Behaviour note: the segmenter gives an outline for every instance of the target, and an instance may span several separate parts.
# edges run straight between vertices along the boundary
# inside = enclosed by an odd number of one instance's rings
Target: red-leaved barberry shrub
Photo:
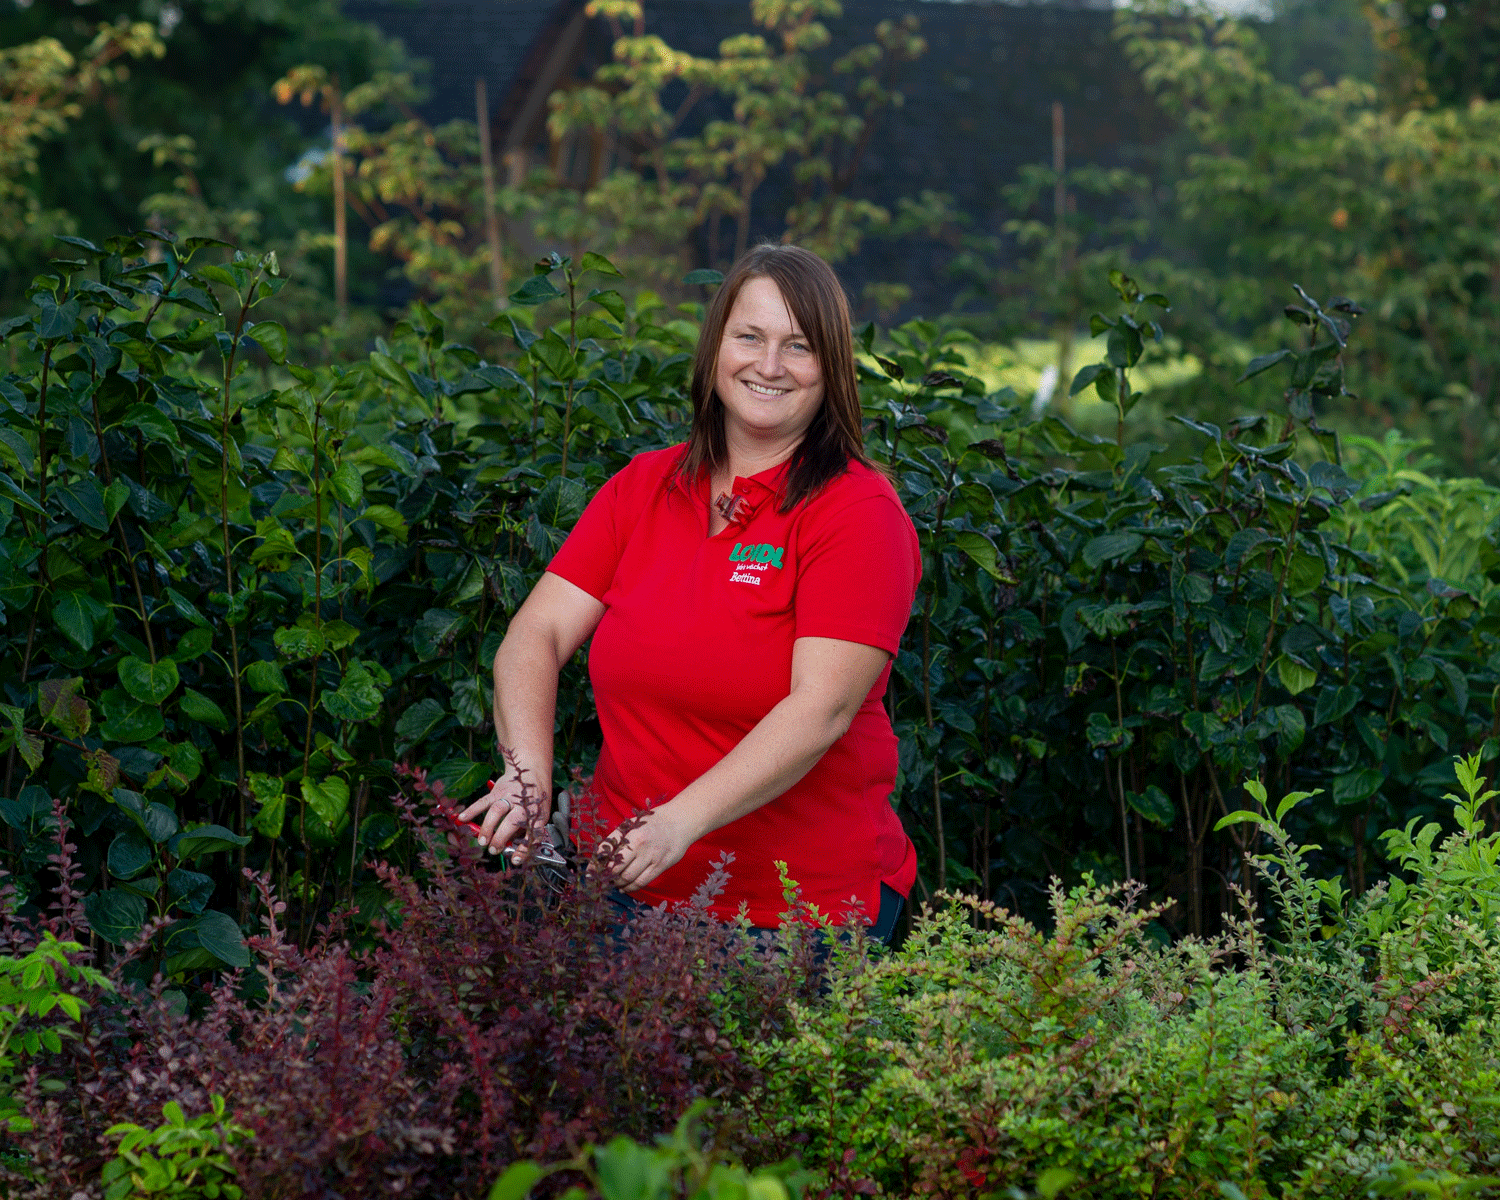
[[[164,1103],[174,1099],[190,1116],[208,1110],[212,1093],[226,1097],[230,1117],[256,1135],[230,1152],[247,1198],[483,1197],[498,1174],[518,1157],[554,1162],[620,1132],[644,1139],[670,1128],[695,1099],[730,1099],[757,1081],[721,1029],[731,1019],[738,1035],[782,1030],[786,1002],[817,991],[810,939],[790,939],[791,950],[757,942],[706,915],[727,863],[680,912],[648,911],[622,924],[603,872],[543,877],[539,869],[492,870],[469,838],[434,832],[419,801],[442,798],[440,786],[411,771],[413,798],[397,797],[396,806],[424,847],[415,875],[382,863],[374,867],[388,897],[385,912],[354,946],[348,914],[335,915],[303,952],[280,924],[285,907],[258,878],[263,933],[248,940],[257,966],[209,985],[200,1015],[189,1015],[159,977],[147,990],[127,986],[123,970],[156,931],[150,928],[110,966],[120,992],[96,994],[60,1054],[39,1062],[19,1091],[32,1131],[12,1134],[0,1163],[0,1184],[17,1200],[66,1200],[101,1196],[100,1170],[112,1147],[103,1131],[118,1121],[156,1126]],[[50,923],[87,941],[82,912],[65,898]],[[70,882],[66,823],[59,821],[59,874]],[[21,949],[27,938],[12,923],[0,943]],[[61,1091],[42,1087],[46,1075],[63,1079]]]

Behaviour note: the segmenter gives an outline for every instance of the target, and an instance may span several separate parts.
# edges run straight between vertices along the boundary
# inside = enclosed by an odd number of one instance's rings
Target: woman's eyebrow
[[[751,332],[762,335],[768,332],[764,328],[752,322],[742,321],[729,324],[727,328],[739,331]],[[807,341],[806,335],[794,326],[793,330],[786,336],[788,340],[793,339]]]

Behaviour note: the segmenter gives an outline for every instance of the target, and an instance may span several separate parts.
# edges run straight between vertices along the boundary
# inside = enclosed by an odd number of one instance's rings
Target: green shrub
[[[1138,886],[1052,886],[1050,934],[987,902],[953,896],[923,915],[901,954],[837,970],[828,1002],[796,1006],[787,1037],[745,1046],[765,1081],[734,1113],[771,1156],[799,1148],[809,1168],[893,1194],[962,1195],[1031,1186],[1049,1171],[1051,1184],[1087,1196],[1341,1195],[1474,1190],[1500,1177],[1500,1027],[1493,1018],[1500,981],[1500,934],[1495,921],[1500,833],[1485,834],[1479,811],[1489,801],[1474,758],[1458,764],[1463,795],[1451,797],[1458,830],[1441,838],[1437,824],[1385,835],[1403,875],[1355,899],[1338,879],[1317,878],[1281,822],[1309,796],[1292,794],[1272,813],[1262,805],[1227,818],[1255,830],[1255,863],[1271,901],[1269,922],[1248,911],[1220,938],[1163,945],[1151,935],[1157,906],[1141,906]]]
[[[447,340],[442,323],[421,305],[356,367],[288,364],[284,330],[261,316],[280,288],[277,263],[186,238],[152,264],[138,236],[97,245],[79,240],[32,286],[30,313],[0,323],[13,366],[0,385],[0,755],[4,857],[31,914],[44,910],[61,812],[94,933],[120,947],[151,928],[137,980],[162,972],[176,991],[209,971],[243,965],[251,897],[241,870],[265,870],[292,906],[294,935],[304,946],[336,901],[376,918],[387,900],[365,861],[413,855],[388,800],[397,762],[419,762],[454,800],[471,797],[494,771],[487,667],[508,620],[600,482],[636,452],[680,440],[697,306],[673,312],[648,292],[627,304],[602,256],[543,258],[492,324],[488,354]],[[1296,831],[1364,891],[1378,874],[1374,831],[1437,811],[1442,783],[1425,765],[1450,749],[1492,753],[1500,616],[1486,578],[1500,563],[1493,532],[1468,513],[1459,582],[1432,573],[1449,562],[1391,548],[1439,543],[1453,521],[1449,492],[1374,464],[1369,485],[1346,471],[1316,409],[1343,393],[1341,362],[1356,306],[1294,305],[1310,344],[1251,364],[1289,370],[1286,413],[1220,428],[1188,420],[1204,448],[1187,464],[1126,438],[1134,368],[1157,342],[1165,300],[1116,275],[1123,311],[1096,319],[1109,355],[1078,377],[1118,406],[1118,438],[1084,437],[1053,416],[1034,423],[963,370],[963,337],[924,320],[858,337],[870,452],[891,467],[923,543],[924,582],[887,696],[900,744],[899,807],[920,852],[920,891],[956,885],[1046,922],[1045,880],[1141,878],[1181,901],[1158,916],[1171,929],[1212,932],[1233,909],[1232,886],[1259,887],[1240,867],[1244,828],[1212,829],[1251,774],[1322,795],[1296,812]],[[559,777],[592,768],[599,737],[582,660],[564,668],[556,728]]]
[[[134,1196],[160,1196],[191,1200],[240,1200],[242,1189],[232,1182],[237,1172],[221,1149],[249,1137],[249,1131],[226,1120],[224,1097],[212,1095],[210,1111],[188,1119],[175,1101],[163,1105],[164,1123],[152,1130],[130,1123],[115,1124],[106,1131],[108,1136],[120,1139],[115,1158],[106,1163],[102,1173],[106,1200],[127,1200]]]

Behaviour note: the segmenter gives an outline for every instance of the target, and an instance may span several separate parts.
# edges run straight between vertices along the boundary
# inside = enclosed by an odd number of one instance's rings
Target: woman
[[[861,908],[879,936],[889,941],[915,877],[915,853],[890,804],[897,768],[896,740],[881,701],[921,571],[916,531],[890,484],[864,453],[848,308],[836,276],[821,258],[797,247],[769,245],[753,249],[731,270],[707,311],[694,363],[692,432],[686,445],[641,454],[603,486],[510,625],[494,663],[496,732],[545,796],[550,792],[558,669],[592,636],[589,664],[604,741],[594,782],[606,820],[614,825],[649,807],[644,820],[619,838],[618,888],[650,904],[688,899],[723,851],[733,851],[729,885],[712,906],[725,919],[744,909],[754,926],[774,927],[786,906],[775,861],[784,860],[806,899],[836,921]],[[513,777],[464,810],[492,852],[527,837],[528,821]]]

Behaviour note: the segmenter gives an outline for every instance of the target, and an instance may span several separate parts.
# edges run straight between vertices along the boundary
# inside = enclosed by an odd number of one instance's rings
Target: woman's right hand
[[[532,838],[544,837],[548,805],[547,798],[528,782],[524,782],[513,773],[491,783],[488,792],[458,813],[459,820],[479,824],[480,830],[476,837],[481,847],[495,854],[514,844],[517,861],[524,861]]]

